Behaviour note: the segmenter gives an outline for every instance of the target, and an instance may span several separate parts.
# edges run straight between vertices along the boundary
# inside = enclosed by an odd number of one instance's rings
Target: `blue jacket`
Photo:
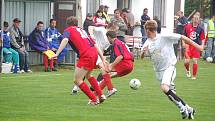
[[[31,49],[36,50],[41,52],[44,51],[48,50],[49,46],[48,48],[48,42],[45,37],[44,34],[44,32],[39,30],[36,28],[32,31],[32,34],[31,32],[28,38],[29,43],[29,47],[30,45]]]
[[[3,48],[11,48],[10,41],[11,41],[10,38],[10,33],[6,31],[4,31],[3,34]],[[0,34],[1,36],[2,32],[0,29]]]
[[[57,48],[55,49],[59,48],[61,40],[63,39],[63,37],[59,31],[55,28],[48,27],[45,31],[45,37],[48,42],[49,42],[49,47],[52,48]]]

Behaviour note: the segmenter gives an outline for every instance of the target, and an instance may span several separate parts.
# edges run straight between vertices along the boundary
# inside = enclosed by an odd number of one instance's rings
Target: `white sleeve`
[[[165,41],[168,43],[175,44],[177,44],[180,39],[181,39],[181,35],[179,34],[173,33],[171,34],[165,35],[163,36]]]

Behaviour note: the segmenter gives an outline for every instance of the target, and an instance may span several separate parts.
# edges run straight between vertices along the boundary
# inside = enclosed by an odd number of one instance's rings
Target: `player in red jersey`
[[[184,29],[184,35],[188,37],[192,40],[198,44],[202,46],[204,46],[205,40],[204,29],[199,26],[199,22],[200,18],[198,15],[194,15],[192,19],[192,23],[186,25]],[[187,77],[191,77],[190,70],[190,59],[192,59],[193,65],[192,79],[196,79],[196,78],[198,67],[197,61],[200,57],[200,51],[199,51],[194,47],[191,45],[186,45],[185,56],[184,66],[185,66],[187,73]]]
[[[114,88],[113,87],[112,83],[106,83],[107,81],[105,80],[109,80],[112,78],[117,77],[121,77],[126,75],[130,73],[133,69],[133,63],[134,59],[132,54],[129,50],[127,46],[121,41],[116,38],[117,36],[115,31],[108,31],[106,34],[107,37],[111,45],[110,50],[110,63],[108,67],[110,73],[104,74],[100,80],[104,80],[100,82],[100,86],[102,90],[107,86],[108,90],[107,98],[114,94],[117,90]]]
[[[77,28],[78,22],[78,20],[74,17],[68,17],[67,20],[67,24],[69,27],[65,29],[64,34],[63,33],[64,38],[61,43],[60,47],[56,53],[55,57],[57,57],[68,42],[70,45],[77,54],[79,58],[79,59],[75,68],[75,72],[74,76],[75,80],[75,84],[88,96],[90,100],[89,104],[95,105],[103,102],[106,98],[103,94],[102,91],[99,86],[96,79],[91,75],[92,70],[95,68],[97,59],[99,55],[104,65],[106,65],[106,61],[103,56],[101,51],[93,40],[88,35],[82,28],[78,27]],[[95,90],[99,100],[98,101],[96,95],[92,92],[88,86],[83,80],[84,77],[86,77],[91,85]]]

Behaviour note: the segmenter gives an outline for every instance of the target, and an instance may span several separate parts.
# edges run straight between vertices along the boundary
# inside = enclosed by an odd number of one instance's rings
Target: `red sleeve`
[[[121,55],[123,56],[124,53],[121,45],[116,44],[114,47],[114,51],[117,57]]]

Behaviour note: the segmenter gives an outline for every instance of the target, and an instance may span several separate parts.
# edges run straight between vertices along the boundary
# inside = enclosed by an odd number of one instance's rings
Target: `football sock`
[[[50,59],[50,68],[53,69],[54,67],[54,59]]]
[[[94,102],[96,102],[97,98],[96,97],[92,92],[88,86],[85,82],[84,82],[80,84],[79,87],[89,98],[91,100]]]
[[[172,102],[173,102],[179,107],[177,108],[183,109],[184,107],[185,105],[186,107],[186,103],[180,98],[170,90],[166,93],[166,94]]]
[[[49,68],[48,67],[48,58],[44,53],[43,56],[43,61],[45,69]]]
[[[194,63],[193,66],[193,76],[196,77],[197,72],[198,68],[198,64]]]
[[[105,84],[107,83],[103,80],[104,81],[101,81],[99,85],[102,91],[105,87],[107,85]]]
[[[98,84],[97,80],[93,77],[90,77],[88,80],[91,85],[94,89],[97,95],[100,96],[102,95],[102,91]]]
[[[187,72],[190,71],[189,63],[184,63],[185,68]]]
[[[103,78],[102,73],[100,73],[97,78],[98,83],[99,82],[103,80]]]
[[[104,74],[103,77],[105,82],[108,89],[108,90],[112,90],[113,88],[112,81],[111,83],[111,78],[109,74]]]

